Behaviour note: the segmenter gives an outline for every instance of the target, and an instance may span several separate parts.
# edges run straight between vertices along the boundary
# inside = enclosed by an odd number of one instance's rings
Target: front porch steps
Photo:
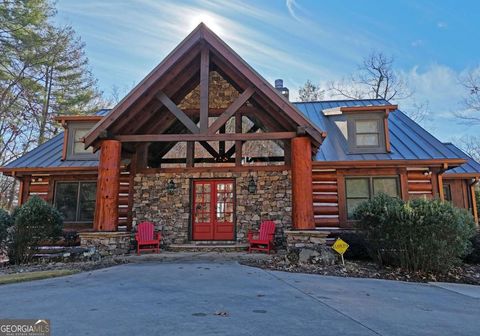
[[[182,251],[195,252],[239,252],[247,250],[248,244],[232,242],[230,241],[194,241],[184,244],[170,244],[166,249],[169,251],[178,252]]]

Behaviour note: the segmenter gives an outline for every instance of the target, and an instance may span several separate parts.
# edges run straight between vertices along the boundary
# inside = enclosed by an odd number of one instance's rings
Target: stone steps
[[[186,244],[172,244],[165,248],[169,251],[178,252],[184,251],[193,252],[239,252],[247,250],[248,244],[229,243],[227,244],[217,244],[205,243],[201,244],[200,242],[194,242]]]

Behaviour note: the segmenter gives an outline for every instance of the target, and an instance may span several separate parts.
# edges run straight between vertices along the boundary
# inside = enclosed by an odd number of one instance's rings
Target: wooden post
[[[102,140],[100,147],[100,157],[98,171],[98,176],[95,213],[94,226],[95,231],[117,231],[118,225],[118,211],[119,189],[120,168],[121,154],[121,142],[114,140]]]
[[[195,142],[191,141],[189,141],[188,143],[187,141],[186,152],[186,167],[189,168],[190,168],[194,167],[195,155]]]
[[[303,230],[310,230],[315,229],[313,213],[312,168],[312,158],[311,141],[309,137],[296,137],[291,140],[291,160],[292,182],[292,203],[293,208],[292,215],[293,225],[294,229]]]
[[[200,71],[200,130],[202,133],[206,133],[208,129],[209,117],[209,111],[208,113],[209,105],[209,67],[210,63],[209,56],[209,51],[207,48],[203,48],[201,52]]]
[[[234,145],[235,151],[235,165],[238,167],[242,166],[242,154],[243,156],[242,149],[243,143],[241,140],[237,140]],[[235,116],[235,133],[240,134],[243,132],[242,117],[242,115],[238,110]]]

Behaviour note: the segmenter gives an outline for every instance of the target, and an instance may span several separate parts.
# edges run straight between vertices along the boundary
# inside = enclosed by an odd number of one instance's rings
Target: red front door
[[[193,221],[192,227],[193,236],[193,240],[234,240],[234,180],[198,180],[193,182],[193,211],[192,215]]]

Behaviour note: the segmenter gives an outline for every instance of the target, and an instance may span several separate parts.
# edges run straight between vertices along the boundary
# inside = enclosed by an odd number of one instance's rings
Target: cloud
[[[411,46],[415,48],[420,47],[424,45],[424,41],[422,39],[418,39],[414,41],[411,44]]]
[[[296,15],[295,10],[295,9],[299,7],[295,0],[286,0],[286,6],[288,10],[288,11],[293,18],[299,21],[300,21],[300,18]]]
[[[437,28],[441,29],[445,29],[449,26],[448,25],[447,23],[443,21],[439,21],[438,23],[437,21]]]

